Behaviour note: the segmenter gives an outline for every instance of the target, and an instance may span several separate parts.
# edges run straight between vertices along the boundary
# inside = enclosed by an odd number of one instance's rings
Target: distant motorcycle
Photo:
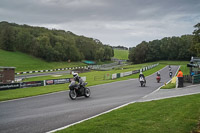
[[[90,97],[91,93],[89,88],[85,87],[87,84],[87,82],[84,82],[82,86],[79,88],[79,87],[76,83],[75,81],[72,81],[69,86],[70,91],[69,92],[69,97],[73,100],[75,100],[77,97],[84,96],[87,98]]]
[[[170,70],[169,75],[171,79],[172,77],[172,72]]]
[[[161,78],[162,77],[158,76],[156,78],[158,84],[160,82]]]
[[[140,80],[141,87],[145,87],[146,83],[146,82],[143,77],[140,77],[139,82]]]

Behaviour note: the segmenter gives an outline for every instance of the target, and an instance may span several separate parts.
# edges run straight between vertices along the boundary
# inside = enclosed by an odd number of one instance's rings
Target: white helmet
[[[78,77],[78,73],[73,73],[73,77],[75,78]]]

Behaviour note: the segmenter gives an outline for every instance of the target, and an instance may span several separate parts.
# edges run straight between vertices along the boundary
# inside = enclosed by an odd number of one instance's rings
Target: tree
[[[2,49],[10,51],[15,51],[15,37],[16,39],[15,35],[15,32],[13,28],[14,27],[9,26],[5,26],[1,32],[0,41],[0,45]]]
[[[193,32],[194,36],[193,39],[193,43],[190,49],[191,52],[195,54],[193,55],[196,56],[200,57],[200,23],[197,24],[193,27],[196,28]]]

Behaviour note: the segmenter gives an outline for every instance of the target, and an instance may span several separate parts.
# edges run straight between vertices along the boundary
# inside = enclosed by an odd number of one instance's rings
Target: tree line
[[[131,62],[138,63],[148,62],[160,60],[190,60],[191,58],[191,56],[196,56],[200,57],[200,23],[199,23],[193,27],[196,28],[193,33],[193,35],[184,35],[180,37],[166,37],[160,40],[155,40],[147,42],[145,41],[142,42],[135,47],[130,48],[129,51],[129,59]]]
[[[102,44],[99,40],[82,36],[75,35],[75,34],[69,31],[60,30],[52,29],[52,30],[42,27],[34,27],[26,25],[20,25],[13,23],[4,22],[0,22],[0,48],[9,51],[18,51],[32,55],[43,59],[47,61],[69,61],[67,60],[76,61],[80,61],[84,59],[87,60],[93,60],[100,61],[109,60],[114,56],[114,52],[111,46]]]

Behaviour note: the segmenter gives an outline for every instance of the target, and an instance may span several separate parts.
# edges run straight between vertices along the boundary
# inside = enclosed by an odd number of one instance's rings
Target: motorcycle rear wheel
[[[75,90],[70,90],[69,93],[70,98],[73,100],[75,100],[77,98],[77,94]]]

